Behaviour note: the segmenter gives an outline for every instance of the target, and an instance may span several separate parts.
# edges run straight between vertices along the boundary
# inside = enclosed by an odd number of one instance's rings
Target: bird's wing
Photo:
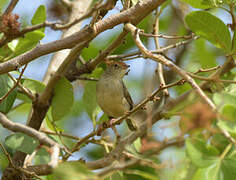
[[[133,107],[134,103],[133,102],[130,94],[125,86],[124,82],[122,80],[122,85],[124,94],[126,98],[126,99],[130,106],[130,111]]]
[[[129,110],[133,109],[133,107],[134,105],[130,94],[125,86],[124,82],[122,81],[121,80],[122,84],[124,95],[126,99],[126,100],[130,106],[130,109]],[[136,131],[137,130],[137,126],[135,122],[130,118],[127,118],[126,121],[127,124],[129,129],[132,131]]]

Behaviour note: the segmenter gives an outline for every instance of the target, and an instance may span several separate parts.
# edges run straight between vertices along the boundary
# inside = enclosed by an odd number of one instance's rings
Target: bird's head
[[[127,74],[129,71],[129,69],[127,68],[131,67],[123,62],[119,61],[106,61],[107,69],[106,68],[106,73],[107,73],[111,75],[115,76],[119,78],[123,78],[123,76]]]

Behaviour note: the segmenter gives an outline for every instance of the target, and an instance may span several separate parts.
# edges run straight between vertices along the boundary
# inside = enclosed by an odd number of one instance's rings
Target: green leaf
[[[101,124],[108,121],[109,120],[108,116],[104,113],[97,122],[97,124]]]
[[[101,76],[103,72],[103,69],[100,67],[97,68],[91,73],[89,77],[97,78]]]
[[[7,44],[9,48],[10,48],[12,52],[14,52],[18,43],[18,40],[13,40]]]
[[[132,2],[133,7],[135,4],[139,2],[139,0],[131,0]]]
[[[200,64],[201,68],[209,68],[214,67],[218,64],[216,64],[216,60],[215,53],[211,52],[209,48],[206,43],[206,40],[202,39],[197,39],[194,44],[195,46],[194,50],[192,54],[192,56],[193,60]],[[192,63],[188,63],[192,65],[188,65],[190,66],[193,66]]]
[[[96,118],[98,113],[100,112],[96,101],[96,82],[93,82],[91,81],[86,83],[84,89],[83,100],[85,108],[86,111],[89,116],[93,122],[94,127],[96,124]],[[96,68],[89,77],[97,78],[100,77],[103,72],[103,69],[99,67],[100,68]],[[106,120],[106,118],[104,117],[105,119],[97,121],[99,122],[99,123],[104,120]]]
[[[129,171],[125,171],[125,173],[130,174],[132,174],[140,176],[148,180],[158,180],[159,178],[157,176],[144,171],[138,170],[127,170]]]
[[[7,137],[5,141],[6,145],[11,148],[15,150],[21,151],[27,153],[27,154],[31,154],[39,144],[39,142],[33,138],[25,134],[21,133],[16,133]]]
[[[63,162],[65,163],[60,163],[58,167],[54,170],[54,174],[52,175],[56,178],[54,179],[67,180],[80,180],[95,179],[95,177],[94,173],[86,168],[86,166],[85,166],[79,162]]]
[[[12,43],[16,41],[13,41],[4,46],[0,48],[0,62],[7,60],[7,58],[9,58],[12,54],[13,56],[13,53],[15,49],[14,43]]]
[[[211,0],[181,0],[191,5],[192,7],[200,9],[205,9],[212,8],[217,6],[217,4],[212,3]]]
[[[32,25],[34,25],[42,23],[46,20],[46,7],[44,5],[40,5],[37,9],[31,21]]]
[[[165,2],[161,4],[160,11],[159,12],[164,10],[166,8],[171,4],[171,0],[169,0],[165,1]]]
[[[48,128],[53,131],[55,132],[55,130],[58,132],[63,132],[64,130],[58,126],[53,122],[52,113],[52,108],[50,107],[47,113],[45,118],[47,127]]]
[[[15,56],[17,56],[29,50],[30,50],[35,47],[38,43],[45,35],[42,31],[38,30],[36,30],[25,34],[25,37],[24,38],[20,38],[15,50]]]
[[[216,159],[210,163],[207,167],[201,168],[199,168],[196,172],[193,177],[193,180],[228,180],[235,179],[236,175],[236,170],[235,172],[236,166],[236,160],[235,156],[228,155],[228,156],[221,158]]]
[[[43,92],[43,91],[45,87],[45,86],[42,82],[32,79],[22,79],[21,82],[23,86],[27,88],[33,93],[39,93]]]
[[[96,114],[97,116],[96,111],[97,106],[96,97],[96,83],[91,81],[86,83],[84,89],[83,100],[85,107],[85,109],[90,118],[93,120],[93,123],[96,119]]]
[[[14,102],[16,98],[16,93],[17,95],[16,87],[0,104],[0,112],[4,113],[4,114],[8,113],[13,105]],[[14,82],[7,76],[9,75],[4,74],[2,75],[0,75],[0,97],[2,97],[7,93],[8,93],[10,89],[14,86]]]
[[[138,137],[134,142],[133,144],[137,152],[140,152],[142,146],[141,141],[140,137],[139,139]]]
[[[39,6],[34,15],[31,21],[32,25],[34,25],[42,23],[46,21],[46,7],[44,5],[40,5],[42,6]],[[45,28],[41,28],[40,30],[39,28],[39,31],[44,32]]]
[[[187,24],[189,27],[194,33],[203,37],[219,48],[222,48],[228,54],[231,50],[231,40],[230,33],[227,27],[220,19],[205,11],[195,11],[187,15],[185,19]]]
[[[73,87],[69,81],[64,77],[57,82],[57,83],[54,90],[54,95],[52,99],[52,116],[54,121],[60,120],[62,118],[69,113],[73,105],[74,99]]]
[[[226,92],[222,92],[220,93],[216,93],[213,95],[213,99],[215,103],[219,106],[226,105],[226,104],[230,104],[234,106],[236,105],[236,95],[234,93]]]
[[[222,120],[218,121],[217,125],[221,128],[228,132],[234,137],[236,137],[236,123],[234,122]]]
[[[236,170],[235,172],[236,166],[236,158],[234,157],[226,157],[222,162],[221,171],[222,169],[224,180],[228,180],[235,179],[236,175]]]
[[[208,167],[203,168],[199,168],[194,175],[192,180],[219,180],[221,179],[224,180],[220,177],[222,176],[219,170],[220,168],[219,169],[220,164],[220,160],[219,159],[215,159],[217,160],[210,162],[212,163],[207,166]]]
[[[32,103],[24,103],[20,104],[16,106],[12,109],[11,110],[8,114],[8,116],[11,120],[11,117],[13,117],[17,115],[17,116],[22,115],[28,115],[28,114],[30,111],[32,107]]]
[[[227,120],[233,121],[236,122],[236,104],[234,105],[226,104],[222,109],[222,114],[224,119]]]
[[[232,46],[232,53],[235,53],[236,51],[236,32],[234,31],[233,39]]]
[[[125,179],[122,171],[117,171],[119,172],[115,173],[108,177],[103,180],[124,180]]]
[[[34,160],[35,164],[46,164],[50,162],[50,155],[48,151],[44,148],[40,148],[37,152]]]
[[[186,141],[186,148],[187,154],[190,158],[193,163],[194,164],[198,167],[204,167],[208,166],[213,162],[211,161],[215,161],[216,155],[220,154],[219,153],[219,152],[215,147],[211,145],[207,145],[202,139],[198,138],[193,138],[195,139],[188,138]]]
[[[44,32],[44,28],[42,28],[37,30],[24,34],[26,35],[22,38],[20,38],[15,50],[15,56],[17,56],[35,47],[41,39],[43,39],[45,35]],[[31,21],[32,25],[39,24],[39,23],[43,23],[46,19],[46,10],[45,6],[41,5],[36,11]]]
[[[41,82],[36,80],[30,79],[21,79],[21,84],[25,87],[29,89],[33,94],[37,93],[39,94],[44,91],[45,85]],[[22,93],[17,93],[17,99],[23,100],[25,102],[31,102],[31,99],[24,94]]]
[[[9,0],[1,0],[0,3],[0,13],[2,13],[2,9],[5,7]]]
[[[224,152],[223,151],[226,147],[228,145],[229,141],[224,135],[219,132],[220,133],[217,133],[213,134],[213,135],[210,140],[211,144],[213,144],[215,148],[217,148],[220,152]]]

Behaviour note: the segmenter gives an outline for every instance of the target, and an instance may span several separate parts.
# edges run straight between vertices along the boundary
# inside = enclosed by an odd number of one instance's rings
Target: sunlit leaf
[[[134,5],[140,1],[138,0],[131,0],[133,5]]]
[[[54,121],[60,120],[62,118],[67,115],[70,111],[73,105],[74,100],[73,87],[69,81],[65,78],[63,76],[57,83],[54,89],[54,95],[52,99],[52,117]]]
[[[216,155],[220,154],[219,153],[219,152],[215,147],[211,145],[207,145],[202,139],[194,138],[195,139],[188,138],[186,141],[186,150],[188,155],[193,163],[198,167],[202,167],[209,166],[217,157]]]
[[[83,100],[85,108],[86,111],[89,116],[93,122],[94,127],[96,124],[96,119],[97,115],[99,112],[99,110],[96,99],[96,82],[95,82],[90,81],[86,83],[84,89]],[[92,73],[90,76],[91,77],[98,78],[102,74],[103,70],[102,68],[96,68]]]
[[[125,173],[130,174],[132,174],[140,176],[143,178],[147,179],[148,180],[158,180],[159,178],[157,176],[147,172],[138,170],[128,170],[130,171],[126,171]]]
[[[5,139],[5,144],[9,147],[15,150],[21,151],[27,153],[27,154],[31,154],[39,144],[39,142],[33,138],[25,134],[21,133],[16,133],[9,136]]]
[[[31,21],[32,25],[37,25],[35,24],[43,23],[46,19],[46,7],[44,5],[40,5],[42,6],[39,6],[34,15]]]
[[[0,3],[0,12],[1,14],[2,10],[6,5],[9,1],[10,0],[1,0]]]
[[[87,82],[84,88],[84,92],[83,99],[85,107],[85,109],[89,116],[93,121],[96,119],[96,115],[95,112],[97,107],[96,96],[96,82]]]
[[[218,121],[217,125],[222,129],[223,129],[228,132],[234,137],[236,137],[236,123],[234,122],[223,120],[219,120],[221,121]]]
[[[219,1],[204,0],[181,0],[191,5],[192,7],[200,9],[206,9],[216,7],[218,4],[212,2],[217,2]]]
[[[7,76],[9,75],[4,74],[2,75],[0,75],[0,98],[4,96],[5,94],[9,92],[12,87],[14,86],[14,82]],[[4,113],[8,113],[13,105],[14,102],[16,98],[16,89],[15,89],[1,102],[0,103],[0,112]]]
[[[108,121],[109,119],[107,115],[105,114],[103,114],[97,122],[97,124],[102,124],[104,122]]]
[[[21,83],[24,87],[28,89],[34,94],[38,93],[39,94],[44,91],[45,86],[42,82],[32,79],[21,79]],[[31,99],[29,97],[22,93],[18,92],[17,95],[17,99],[23,100],[25,102],[31,102]]]
[[[65,180],[80,180],[95,179],[94,173],[86,168],[86,166],[85,166],[79,162],[63,162],[65,163],[60,163],[60,165],[54,170],[54,174],[53,175],[56,179]]]
[[[223,156],[220,158],[218,158],[213,161],[207,166],[203,168],[199,168],[196,172],[193,177],[193,180],[200,180],[198,179],[205,180],[230,180],[235,178],[236,174],[235,170],[236,166],[236,160],[235,156],[227,155],[229,156]]]
[[[234,105],[226,104],[223,108],[222,110],[222,114],[225,120],[228,120],[236,122],[236,104]]]
[[[20,38],[15,50],[15,56],[19,55],[27,51],[28,51],[36,46],[41,39],[43,39],[43,38],[45,35],[42,31],[38,30],[36,30],[31,32],[24,34],[26,35],[22,38]]]
[[[213,99],[216,104],[220,106],[222,106],[223,104],[227,105],[225,104],[230,104],[234,106],[236,105],[236,95],[234,93],[226,92],[222,92],[220,93],[216,93],[213,95]]]
[[[220,19],[206,11],[194,11],[187,15],[185,19],[187,24],[192,31],[198,35],[199,35],[205,38],[217,47],[223,49],[228,54],[231,50],[231,40],[230,33],[227,27]]]

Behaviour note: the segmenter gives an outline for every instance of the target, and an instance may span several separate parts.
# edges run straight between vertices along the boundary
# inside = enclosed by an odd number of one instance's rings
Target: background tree
[[[206,179],[234,179],[236,175],[235,139],[236,133],[236,108],[235,63],[236,42],[235,33],[235,0],[142,0],[111,0],[103,1],[65,0],[44,2],[28,15],[17,11],[17,7],[34,7],[37,3],[21,0],[2,0],[0,4],[0,120],[1,125],[0,134],[0,172],[3,180],[28,179],[104,179]],[[109,119],[99,108],[96,102],[96,82],[106,67],[103,60],[115,60],[124,61],[131,66],[131,71],[125,81],[135,103],[133,109],[106,126],[101,124]],[[133,132],[129,131],[123,120],[134,113],[139,129]]]

